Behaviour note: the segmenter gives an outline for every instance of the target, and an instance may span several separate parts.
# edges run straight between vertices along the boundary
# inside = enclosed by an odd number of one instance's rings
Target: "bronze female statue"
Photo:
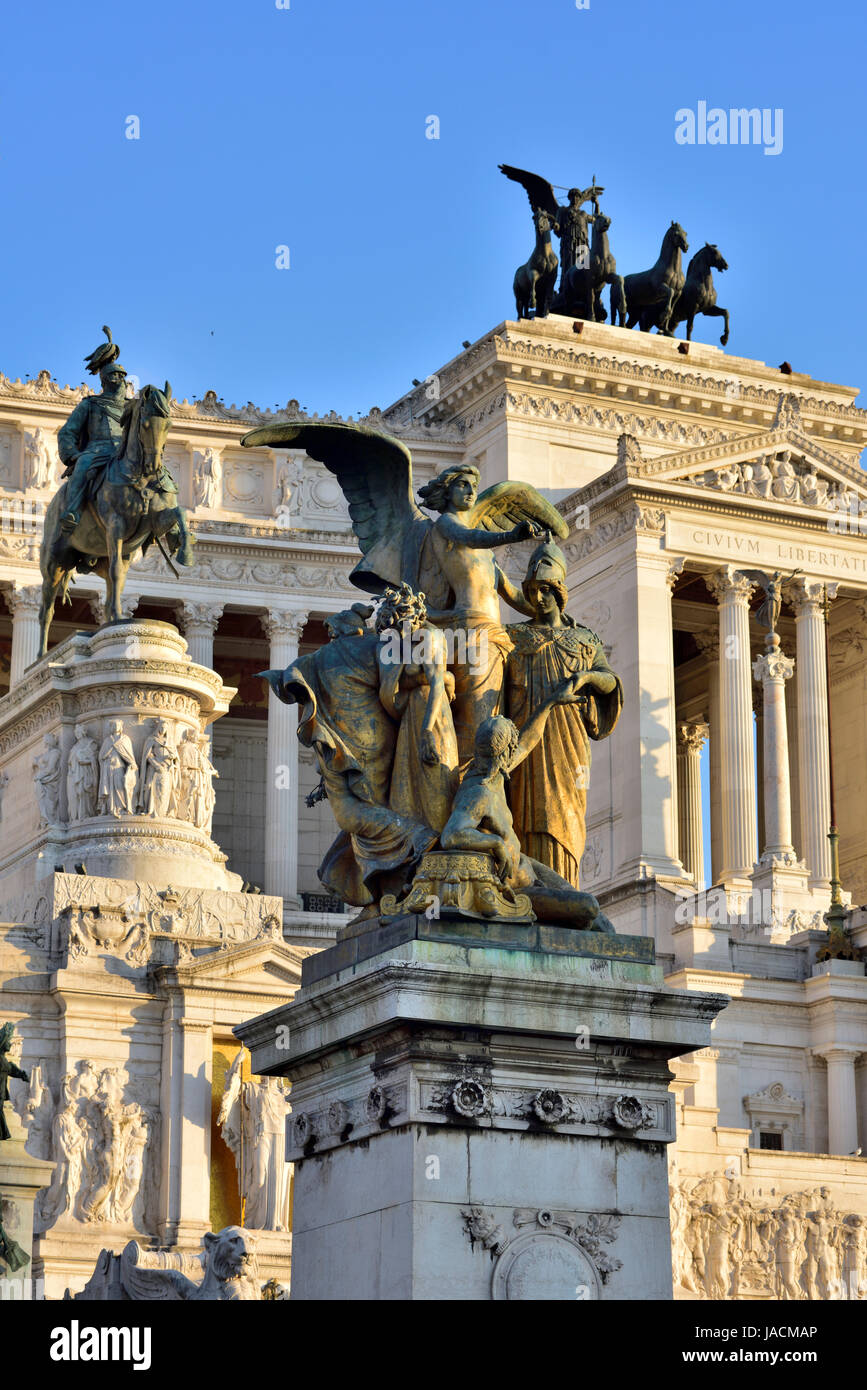
[[[591,756],[590,741],[608,737],[619,718],[623,696],[620,680],[610,669],[600,639],[564,612],[567,599],[565,558],[557,546],[548,540],[532,554],[522,588],[536,615],[529,622],[508,626],[515,647],[507,659],[506,708],[510,718],[521,725],[570,677],[578,699],[575,703],[554,705],[540,741],[510,778],[510,802],[517,832],[524,853],[543,863],[578,888],[579,866],[586,838],[585,818]]]

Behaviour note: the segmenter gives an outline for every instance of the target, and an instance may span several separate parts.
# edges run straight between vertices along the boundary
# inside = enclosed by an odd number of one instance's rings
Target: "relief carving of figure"
[[[621,683],[609,667],[600,638],[564,612],[567,599],[565,556],[550,540],[533,552],[522,588],[534,615],[528,623],[513,625],[508,628],[514,646],[507,663],[506,702],[508,716],[521,727],[567,678],[572,678],[572,688],[579,700],[552,707],[541,738],[525,761],[513,770],[509,784],[509,798],[516,831],[523,853],[544,864],[578,889],[580,861],[584,852],[586,833],[585,817],[591,758],[590,740],[600,740],[613,732],[624,701]]]
[[[132,740],[124,733],[121,720],[111,720],[99,752],[99,813],[117,816],[134,813],[134,796],[138,770]]]
[[[44,738],[42,751],[32,760],[36,795],[42,825],[52,825],[58,822],[60,814],[60,797],[62,756],[55,733],[47,733]]]
[[[140,811],[153,817],[164,818],[174,814],[180,777],[180,759],[172,739],[170,727],[166,720],[159,718],[154,721],[154,732],[146,741],[143,749],[137,795],[137,803]]]
[[[59,464],[56,441],[41,426],[32,432],[25,432],[23,442],[25,464],[24,469],[24,489],[43,489],[53,485],[56,479],[56,470]]]
[[[69,821],[79,821],[95,814],[99,781],[99,763],[97,746],[85,725],[76,725],[75,740],[69,754],[67,764],[67,795],[68,815]]]
[[[777,457],[773,466],[773,473],[772,494],[775,499],[786,501],[797,501],[799,497],[799,483],[793,466],[791,462],[791,454],[789,450],[784,450]]]
[[[196,453],[193,475],[193,506],[214,509],[221,505],[222,473],[222,465],[219,453],[212,447]]]

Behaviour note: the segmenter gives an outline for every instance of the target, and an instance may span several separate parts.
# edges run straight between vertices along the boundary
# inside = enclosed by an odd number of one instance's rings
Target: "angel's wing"
[[[243,1052],[240,1050],[227,1076],[219,1113],[217,1123],[222,1132],[223,1140],[234,1156],[238,1165],[240,1160],[242,1128],[243,1124],[242,1101],[242,1078]]]
[[[532,211],[534,212],[541,206],[555,221],[559,210],[558,203],[552,185],[539,175],[508,165],[502,164],[498,167],[506,177],[522,185],[527,193]]]
[[[569,533],[569,527],[561,514],[530,484],[506,481],[495,484],[480,494],[472,511],[468,516],[468,525],[487,530],[509,530],[523,520],[531,520],[561,539],[565,539]]]
[[[148,1260],[148,1253],[135,1241],[130,1241],[121,1254],[121,1280],[125,1292],[131,1301],[187,1301],[198,1291],[198,1285],[177,1268],[155,1267],[139,1262]]]
[[[245,447],[298,448],[322,464],[335,475],[347,501],[352,524],[363,558],[349,576],[354,584],[367,592],[380,593],[386,585],[397,585],[404,580],[415,583],[418,553],[430,523],[413,499],[411,453],[400,440],[362,425],[303,423],[285,422],[262,427],[245,435],[241,442]]]

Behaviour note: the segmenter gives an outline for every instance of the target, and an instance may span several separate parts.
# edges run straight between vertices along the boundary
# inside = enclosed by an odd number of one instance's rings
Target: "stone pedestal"
[[[254,1072],[291,1076],[293,1107],[286,1152],[295,1165],[292,1299],[300,1300],[666,1299],[672,1297],[666,1146],[675,1137],[668,1059],[704,1046],[725,998],[666,989],[649,940],[579,932],[539,924],[471,921],[444,923],[413,915],[346,934],[336,947],[304,961],[301,989],[292,1003],[235,1029],[252,1053]]]
[[[38,1191],[50,1182],[55,1164],[32,1156],[25,1149],[26,1133],[11,1105],[7,1104],[3,1110],[12,1137],[0,1143],[0,1221],[7,1237],[14,1242],[27,1257],[26,1262],[13,1271],[0,1255],[0,1301],[28,1301],[43,1297],[41,1277],[34,1271],[33,1252],[34,1206]]]
[[[130,1240],[198,1252],[226,1175],[214,1156],[222,1072],[235,1047],[231,1029],[238,1021],[291,995],[300,975],[300,957],[283,941],[281,899],[245,891],[210,834],[211,777],[206,730],[227,708],[233,694],[216,673],[190,659],[184,640],[171,624],[134,619],[108,625],[93,634],[75,634],[27,670],[20,684],[0,701],[0,778],[4,779],[0,844],[0,976],[6,1016],[18,1023],[32,1086],[27,1148],[56,1177],[37,1204],[33,1264],[49,1299],[83,1288],[103,1247],[121,1250]],[[263,1233],[262,1275],[288,1278],[290,1245],[284,1232]]]
[[[74,634],[37,663],[0,705],[0,766],[4,772],[2,842],[0,849],[0,910],[9,916],[22,891],[51,877],[58,868],[70,871],[83,864],[88,874],[212,889],[241,889],[242,879],[226,870],[226,857],[210,836],[210,818],[197,815],[189,797],[190,780],[183,766],[188,739],[200,738],[210,723],[225,712],[234,693],[215,672],[190,661],[184,640],[171,624],[133,619],[108,625],[92,634]],[[132,756],[127,807],[112,806],[104,793],[104,768],[97,763],[93,785],[75,804],[69,762],[78,732],[83,730],[97,759],[110,732],[116,726]],[[144,755],[160,720],[182,763],[170,794],[148,801]]]

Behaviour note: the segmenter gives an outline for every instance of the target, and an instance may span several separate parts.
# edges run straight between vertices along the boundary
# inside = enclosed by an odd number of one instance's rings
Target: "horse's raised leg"
[[[122,620],[121,598],[128,567],[123,558],[123,536],[118,527],[111,530],[106,530],[106,543],[108,554],[107,594],[106,599],[106,615],[109,622]]]
[[[39,657],[47,655],[49,631],[54,612],[57,594],[63,580],[64,572],[60,566],[49,557],[45,563],[46,567],[43,572],[42,594],[39,614],[40,636]]]
[[[724,316],[725,324],[724,332],[720,338],[720,342],[723,347],[727,344],[729,336],[729,312],[723,307],[714,305],[707,308],[703,311],[706,316],[715,317]]]

